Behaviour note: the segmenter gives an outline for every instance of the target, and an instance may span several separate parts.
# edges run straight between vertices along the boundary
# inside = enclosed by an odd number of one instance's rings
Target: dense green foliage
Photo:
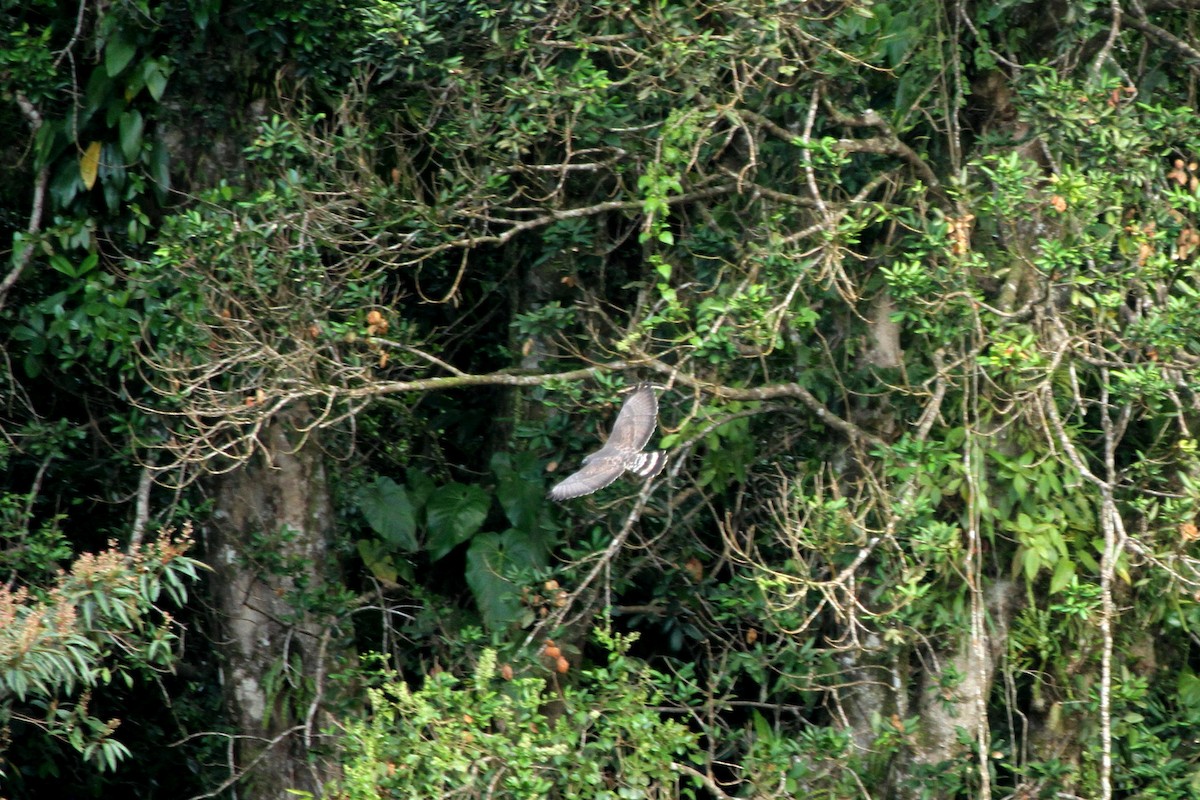
[[[663,719],[654,708],[664,698],[639,673],[645,669],[617,653],[608,665],[586,669],[576,683],[552,691],[539,676],[503,682],[494,651],[485,650],[466,685],[446,673],[433,677],[418,691],[411,691],[395,674],[379,688],[369,690],[373,715],[367,720],[348,725],[346,775],[336,794],[349,798],[410,797],[475,797],[494,792],[506,796],[565,796],[581,798],[675,795],[677,783],[694,783],[692,768],[676,762],[697,757],[696,736],[682,723]]]
[[[42,597],[33,597],[27,589],[0,588],[0,717],[7,722],[16,720],[66,741],[88,761],[96,762],[101,769],[114,770],[119,760],[129,755],[128,748],[112,735],[120,723],[119,718],[105,721],[88,714],[87,693],[118,678],[131,687],[135,671],[170,668],[174,662],[176,636],[169,613],[157,613],[156,603],[164,592],[177,607],[187,599],[185,579],[195,580],[197,563],[183,555],[189,543],[162,541],[127,556],[115,550],[79,556],[68,574],[61,575]],[[81,692],[84,699],[70,703]]]
[[[308,746],[318,714],[342,775],[328,790],[336,797],[1192,797],[1200,790],[1200,700],[1195,633],[1200,622],[1200,455],[1195,368],[1200,358],[1200,115],[1192,106],[1199,52],[1189,3],[960,4],[912,0],[595,3],[359,0],[335,4],[130,3],[98,7],[0,1],[0,89],[6,126],[0,212],[9,258],[0,285],[6,479],[0,488],[6,623],[0,693],[6,715],[31,701],[48,703],[42,727],[120,776],[119,760],[167,782],[158,754],[118,744],[84,702],[56,707],[53,699],[175,661],[154,605],[161,584],[180,602],[196,564],[164,544],[154,565],[110,551],[55,574],[75,554],[184,520],[206,523],[204,499],[273,452],[275,424],[325,453],[337,510],[334,542],[345,586],[287,585],[294,614],[332,613],[339,654],[331,674],[306,675],[284,658],[260,682],[304,724],[292,732]],[[628,386],[643,379],[662,386],[659,445],[672,455],[663,479],[553,506],[544,492],[602,437]],[[172,720],[196,793],[228,789],[206,764],[224,726],[187,706]],[[264,521],[246,572],[304,575],[283,541],[306,534]],[[53,753],[26,746],[26,778],[58,772]],[[91,777],[91,795],[121,794],[120,778]],[[195,674],[214,688],[215,636]]]

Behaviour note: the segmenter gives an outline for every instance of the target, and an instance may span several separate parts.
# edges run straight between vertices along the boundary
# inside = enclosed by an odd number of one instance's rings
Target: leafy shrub
[[[600,633],[596,639],[611,652],[608,665],[585,668],[572,685],[555,685],[536,675],[505,680],[511,669],[498,664],[495,651],[483,650],[472,678],[463,681],[446,672],[432,675],[415,691],[393,672],[380,672],[381,684],[368,690],[373,711],[369,718],[348,723],[343,732],[345,777],[331,795],[346,800],[397,798],[556,797],[586,799],[692,796],[689,763],[697,754],[697,736],[680,722],[663,718],[658,709],[669,679],[624,654],[632,640]]]

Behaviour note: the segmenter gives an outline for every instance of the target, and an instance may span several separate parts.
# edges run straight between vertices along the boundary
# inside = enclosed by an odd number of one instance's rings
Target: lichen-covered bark
[[[324,582],[332,564],[328,546],[331,518],[327,479],[320,452],[311,440],[297,450],[288,421],[276,421],[265,431],[270,461],[256,461],[220,479],[211,531],[209,562],[214,570],[213,595],[223,667],[224,688],[229,716],[241,737],[232,770],[250,772],[242,796],[254,798],[282,798],[288,788],[317,792],[330,774],[309,755],[322,721],[315,708],[330,656],[330,638],[338,620],[312,610],[312,591]]]

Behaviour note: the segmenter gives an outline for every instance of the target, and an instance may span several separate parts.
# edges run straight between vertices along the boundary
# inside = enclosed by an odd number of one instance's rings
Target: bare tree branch
[[[48,165],[43,164],[37,170],[34,181],[30,215],[22,241],[14,242],[12,266],[10,270],[0,282],[0,308],[3,308],[6,297],[30,262],[34,251],[34,239],[42,226],[45,197],[49,177]],[[16,92],[16,101],[29,124],[34,139],[43,123],[40,112],[24,94]]]
[[[586,217],[614,211],[641,211],[645,205],[641,200],[625,201],[614,200],[573,208],[552,210],[527,220],[499,220],[493,216],[501,210],[490,211],[486,222],[500,221],[508,227],[496,234],[467,235],[427,247],[413,247],[411,241],[407,238],[399,243],[386,247],[383,251],[403,256],[402,263],[411,264],[447,250],[468,249],[483,245],[502,245],[521,233],[543,227],[559,221]],[[697,189],[664,198],[667,205],[676,205],[736,192],[737,186],[731,183]]]
[[[1109,57],[1120,31],[1122,16],[1122,12],[1119,0],[1110,0],[1110,10],[1111,22],[1109,32],[1105,42],[1093,61],[1090,72],[1093,81],[1098,80],[1102,67]]]
[[[796,383],[790,382],[750,388],[735,388],[704,381],[661,361],[647,356],[644,362],[647,366],[662,374],[671,376],[684,385],[695,388],[717,397],[735,400],[768,400],[784,397],[793,397],[798,399],[824,423],[846,435],[853,440],[883,447],[887,444],[880,438],[863,430],[852,423],[836,415],[808,390]]]
[[[1200,69],[1200,50],[1191,44],[1177,37],[1173,34],[1141,17],[1130,14],[1122,17],[1126,25],[1150,36],[1172,49],[1181,56],[1195,62],[1192,66],[1193,70]]]

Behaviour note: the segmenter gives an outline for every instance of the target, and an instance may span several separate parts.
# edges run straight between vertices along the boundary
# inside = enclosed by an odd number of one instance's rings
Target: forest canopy
[[[0,785],[4,796],[257,797],[472,797],[1185,798],[1200,792],[1198,455],[1200,135],[1198,10],[1192,0],[1027,2],[700,0],[610,3],[345,0],[331,3],[0,1],[0,222],[5,261],[0,270],[0,521]],[[556,504],[546,492],[601,446],[634,385],[652,385],[665,470]]]

